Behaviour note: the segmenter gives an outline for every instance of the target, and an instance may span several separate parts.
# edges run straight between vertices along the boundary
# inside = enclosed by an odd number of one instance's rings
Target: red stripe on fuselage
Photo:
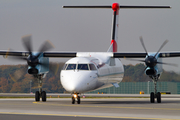
[[[115,40],[111,40],[111,44],[113,44],[113,52],[117,52],[117,44]]]

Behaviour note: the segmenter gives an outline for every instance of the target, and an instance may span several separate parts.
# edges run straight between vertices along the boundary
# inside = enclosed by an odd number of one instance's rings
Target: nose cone
[[[78,82],[76,78],[75,80],[74,77],[70,76],[65,76],[67,77],[62,76],[65,78],[61,79],[62,86],[69,92],[75,93],[80,92],[82,84],[83,83]]]
[[[68,71],[62,71],[61,74],[61,81],[62,85],[65,89],[66,90],[69,92],[74,93],[81,93],[86,89],[87,83],[85,81],[86,79],[85,78],[89,76],[84,74],[79,74],[78,72],[70,71],[66,72]]]

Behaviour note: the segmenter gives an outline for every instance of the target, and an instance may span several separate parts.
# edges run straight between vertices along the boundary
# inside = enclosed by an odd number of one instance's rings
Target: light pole
[[[149,82],[151,81],[148,81],[147,86],[147,94],[149,94]]]
[[[31,93],[31,86],[32,80],[30,80],[30,95]]]

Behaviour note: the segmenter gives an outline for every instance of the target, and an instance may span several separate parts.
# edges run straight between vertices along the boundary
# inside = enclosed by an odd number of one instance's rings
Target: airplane
[[[122,81],[124,73],[124,68],[120,58],[143,58],[146,60],[137,60],[145,63],[146,66],[144,70],[145,74],[153,80],[154,84],[154,91],[150,95],[150,102],[154,103],[156,97],[158,103],[161,103],[161,96],[160,92],[157,92],[157,86],[156,84],[159,79],[162,72],[162,64],[172,65],[174,64],[164,63],[162,62],[162,58],[171,57],[180,57],[180,52],[159,52],[164,46],[167,42],[167,41],[164,42],[157,52],[147,52],[142,37],[140,39],[145,52],[139,53],[126,53],[118,52],[118,18],[120,9],[133,8],[137,9],[138,8],[170,8],[170,6],[136,6],[120,5],[117,3],[113,3],[112,6],[63,6],[63,8],[110,8],[113,10],[112,31],[112,37],[110,46],[107,52],[45,52],[54,47],[51,43],[47,41],[42,46],[38,52],[33,52],[31,44],[31,35],[22,36],[22,40],[26,50],[26,52],[22,51],[0,51],[0,55],[6,56],[14,56],[14,59],[22,60],[27,62],[28,69],[28,73],[33,75],[37,81],[39,85],[39,91],[36,91],[35,96],[35,101],[40,101],[40,97],[44,103],[46,100],[46,92],[42,90],[42,85],[43,79],[49,71],[49,57],[67,58],[71,58],[65,64],[60,74],[60,79],[61,83],[65,90],[72,94],[72,103],[74,105],[76,101],[79,105],[81,103],[79,94],[83,94],[83,93],[99,89],[110,87],[112,86],[119,87],[118,83]]]

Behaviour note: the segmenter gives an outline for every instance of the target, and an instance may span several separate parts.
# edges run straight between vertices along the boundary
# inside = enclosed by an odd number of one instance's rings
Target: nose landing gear
[[[80,96],[77,95],[79,94],[73,94],[72,99],[72,104],[76,104],[75,103],[76,100],[79,105],[80,103]]]

